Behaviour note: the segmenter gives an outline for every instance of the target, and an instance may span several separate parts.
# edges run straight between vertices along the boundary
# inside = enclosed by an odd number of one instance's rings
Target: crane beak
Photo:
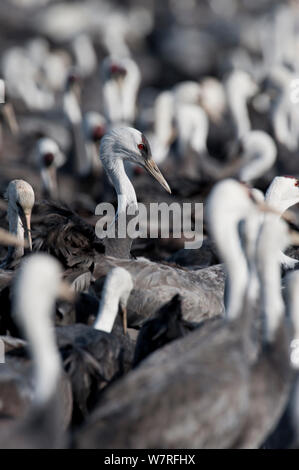
[[[16,117],[14,109],[12,103],[5,103],[3,106],[3,114],[11,132],[14,136],[18,135],[19,131],[19,126]]]
[[[25,212],[25,230],[28,241],[29,250],[32,251],[32,245],[31,228],[31,212]]]
[[[171,190],[168,184],[159,169],[157,165],[153,159],[148,159],[147,161],[146,159],[144,165],[149,174],[155,178],[164,188],[167,192],[171,194]]]
[[[21,219],[24,228],[25,234],[25,235],[28,241],[28,246],[30,251],[32,251],[32,246],[31,227],[31,210],[23,210],[21,207],[19,210],[19,215]]]
[[[68,302],[73,303],[76,297],[76,293],[75,292],[71,287],[68,282],[67,282],[63,280],[60,283],[58,294],[58,297],[60,300]]]
[[[126,306],[125,306],[120,303],[120,307],[122,315],[123,325],[123,331],[125,335],[127,332],[127,310]]]
[[[26,241],[25,243],[14,235],[4,229],[0,228],[0,244],[10,246],[25,246],[27,245]]]

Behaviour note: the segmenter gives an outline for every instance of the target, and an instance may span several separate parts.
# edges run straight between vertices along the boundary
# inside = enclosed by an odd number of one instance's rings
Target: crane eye
[[[145,145],[141,143],[139,145],[138,143],[138,147],[141,151],[144,150],[145,150]]]
[[[286,178],[294,179],[295,180],[295,184],[294,185],[298,187],[299,185],[299,179],[298,179],[295,177],[291,175],[284,175],[285,179]]]

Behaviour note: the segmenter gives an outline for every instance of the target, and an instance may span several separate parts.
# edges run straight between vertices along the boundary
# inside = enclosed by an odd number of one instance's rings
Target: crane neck
[[[104,166],[110,180],[115,189],[119,200],[122,199],[124,203],[118,209],[118,214],[121,211],[125,211],[129,205],[134,204],[137,206],[137,199],[134,187],[126,173],[124,166],[123,160],[118,157],[108,169],[106,164]]]
[[[128,222],[135,216],[127,214],[127,209],[132,207],[138,209],[136,193],[132,184],[125,171],[123,160],[120,158],[115,158],[113,161],[108,163],[106,159],[102,160],[105,170],[108,175],[110,181],[114,187],[118,197],[118,204],[117,213],[114,222],[125,220],[126,224],[125,230],[126,232],[126,236],[118,237],[119,230],[117,222],[115,225],[115,238],[107,238],[104,240],[105,248],[105,255],[126,259],[130,258],[130,252],[133,240],[128,236],[127,231]]]
[[[8,207],[8,208],[9,231],[14,235],[21,241],[24,241],[24,228],[21,219],[18,214],[14,209],[9,206]],[[14,259],[21,258],[24,254],[24,246],[12,247],[13,246],[9,247],[8,252],[9,257],[14,258]]]
[[[230,108],[235,127],[237,136],[239,138],[241,138],[248,133],[251,129],[251,125],[248,112],[246,99],[244,96],[236,95],[231,99]]]

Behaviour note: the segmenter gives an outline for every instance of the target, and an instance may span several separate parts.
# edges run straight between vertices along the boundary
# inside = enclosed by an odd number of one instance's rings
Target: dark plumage
[[[155,318],[152,319],[145,322],[140,331],[137,340],[134,358],[134,367],[138,364],[151,353],[167,344],[168,343],[187,334],[195,328],[195,324],[189,322],[183,319],[181,308],[181,299],[179,294],[177,294],[159,310]]]
[[[135,345],[130,339],[128,335],[123,335],[121,326],[115,325],[112,334],[96,330],[89,326],[78,323],[70,326],[57,327],[56,332],[58,345],[62,358],[64,367],[71,381],[73,393],[74,406],[73,419],[73,424],[80,424],[97,402],[100,394],[105,387],[125,373],[130,369],[132,364]]]
[[[1,364],[0,375],[0,428],[1,432],[5,429],[7,420],[18,419],[25,418],[33,399],[34,383],[32,376],[32,361],[29,356],[28,346],[26,342],[25,345],[17,345],[9,351],[7,349],[5,358],[6,360],[5,364]],[[70,382],[66,374],[63,373],[57,385],[57,396],[61,406],[59,420],[59,428],[66,429],[70,423],[72,412],[72,399]]]
[[[203,338],[200,329],[167,345],[153,354],[135,369],[105,392],[99,406],[76,437],[75,446],[82,448],[225,448],[235,445],[246,422],[249,403],[250,369],[248,350],[248,317],[244,314],[240,319],[225,325],[217,322]]]
[[[44,251],[58,258],[65,268],[87,268],[91,267],[96,254],[105,252],[102,244],[96,237],[94,227],[86,222],[69,208],[64,205],[51,202],[44,202],[41,204],[37,205],[34,218],[33,247],[34,251]]]

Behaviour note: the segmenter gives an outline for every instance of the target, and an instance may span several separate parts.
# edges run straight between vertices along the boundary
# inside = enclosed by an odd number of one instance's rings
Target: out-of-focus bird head
[[[33,189],[30,184],[23,180],[12,180],[9,184],[7,189],[5,195],[8,201],[8,217],[18,215],[21,220],[27,236],[30,250],[32,249],[31,230],[31,215],[35,200],[35,197]]]
[[[299,179],[293,176],[276,176],[273,180],[266,192],[265,199],[267,203],[276,208],[282,213],[287,209],[295,204],[299,203]]]
[[[105,118],[99,113],[91,111],[92,112],[87,112],[84,116],[84,128],[87,139],[95,143],[99,142],[105,134],[107,130],[107,123]]]

